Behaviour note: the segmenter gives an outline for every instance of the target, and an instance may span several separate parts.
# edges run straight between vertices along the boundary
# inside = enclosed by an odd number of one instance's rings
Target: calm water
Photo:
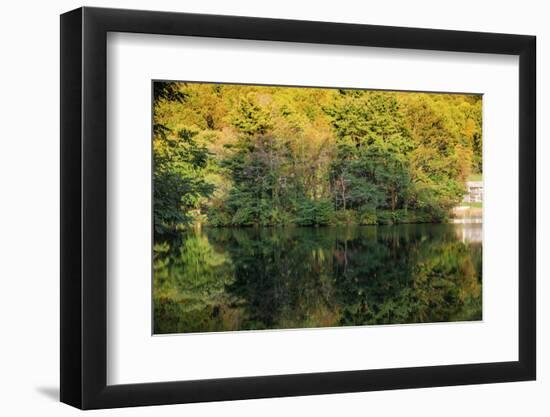
[[[184,233],[176,239],[155,244],[154,251],[154,333],[175,333],[344,326],[480,320],[482,315],[482,263],[481,224],[441,224],[437,225],[418,225],[310,228],[272,228],[206,229]]]

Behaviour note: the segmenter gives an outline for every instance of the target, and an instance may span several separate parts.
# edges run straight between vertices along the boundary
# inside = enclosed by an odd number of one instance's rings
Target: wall
[[[76,415],[78,411],[58,403],[58,365],[59,187],[58,148],[59,104],[58,100],[59,82],[59,13],[81,6],[81,2],[62,0],[57,2],[15,1],[3,3],[0,26],[2,49],[1,79],[2,149],[0,156],[0,171],[2,198],[0,221],[0,276],[3,283],[0,302],[2,341],[0,345],[0,391],[2,395],[0,406],[3,415]],[[549,131],[549,123],[541,117],[550,97],[550,85],[540,76],[548,68],[550,31],[544,11],[544,2],[526,0],[519,2],[465,0],[446,4],[440,1],[419,1],[357,2],[342,0],[335,2],[280,0],[276,2],[205,0],[195,2],[126,0],[117,2],[87,0],[86,5],[116,7],[336,21],[374,24],[534,34],[538,36],[539,213],[550,209],[549,191],[542,186],[550,179],[550,166],[540,163],[550,157],[550,146],[541,140]],[[539,377],[537,382],[337,395],[103,411],[93,415],[169,416],[184,413],[200,416],[310,415],[353,414],[427,416],[501,415],[548,415],[550,405],[545,395],[550,389],[550,366],[546,356],[550,340],[550,303],[542,303],[550,294],[549,275],[550,267],[543,257],[550,249],[550,221],[539,214],[539,326]]]

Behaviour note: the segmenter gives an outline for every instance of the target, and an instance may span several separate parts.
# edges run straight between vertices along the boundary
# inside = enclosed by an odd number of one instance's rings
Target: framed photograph
[[[536,376],[536,252],[535,37],[531,36],[84,7],[61,15],[61,402],[88,409],[534,380]]]

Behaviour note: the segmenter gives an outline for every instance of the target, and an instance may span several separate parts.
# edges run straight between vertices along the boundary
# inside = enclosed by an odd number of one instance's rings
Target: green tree
[[[373,212],[380,209],[394,211],[400,208],[406,208],[410,182],[408,156],[414,146],[404,123],[397,99],[389,93],[361,92],[354,91],[350,94],[344,91],[334,107],[327,110],[332,117],[333,123],[337,138],[337,154],[332,164],[331,179],[336,208]]]
[[[200,203],[212,193],[213,185],[204,180],[203,171],[206,166],[209,153],[205,147],[198,145],[194,139],[196,133],[188,130],[182,130],[176,136],[168,135],[162,135],[155,141],[153,158],[154,168],[153,172],[154,188],[154,228],[157,235],[175,231],[178,226],[189,224],[193,217],[193,210],[200,210]]]

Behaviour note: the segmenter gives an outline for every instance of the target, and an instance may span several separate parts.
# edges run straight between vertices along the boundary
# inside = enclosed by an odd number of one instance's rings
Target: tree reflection
[[[457,229],[465,225],[404,225],[383,227],[317,228],[253,228],[196,230],[183,235],[178,239],[155,245],[154,264],[154,289],[155,333],[195,332],[385,324],[440,322],[481,319],[481,243],[469,242],[458,238]]]
[[[155,333],[191,332],[225,330],[226,325],[219,313],[229,301],[230,295],[226,293],[225,287],[233,281],[232,265],[227,255],[222,252],[216,252],[209,243],[207,238],[198,233],[191,236],[187,236],[181,241],[175,240],[171,242],[165,241],[154,246],[154,323]]]

